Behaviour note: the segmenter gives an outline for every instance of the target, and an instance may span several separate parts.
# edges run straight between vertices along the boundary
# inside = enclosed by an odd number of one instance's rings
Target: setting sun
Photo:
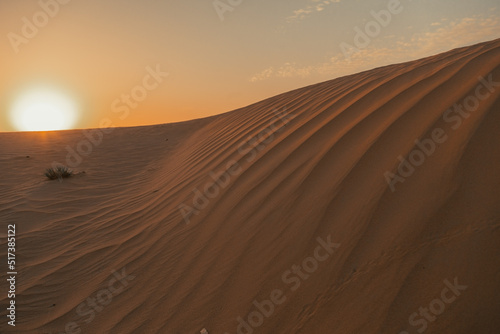
[[[10,111],[10,117],[12,124],[17,130],[24,131],[46,131],[71,129],[75,124],[78,118],[78,110],[77,105],[71,98],[56,90],[47,88],[36,88],[25,92],[16,98]]]

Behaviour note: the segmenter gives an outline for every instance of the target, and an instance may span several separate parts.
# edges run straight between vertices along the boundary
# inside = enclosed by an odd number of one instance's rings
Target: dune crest
[[[1,133],[0,221],[4,224],[18,224],[18,316],[15,332],[1,321],[0,333],[63,333],[79,327],[83,333],[239,333],[397,333],[414,333],[425,327],[426,333],[497,333],[500,329],[498,283],[500,276],[500,173],[500,86],[500,39],[414,61],[380,68],[291,91],[232,112],[200,120],[147,127],[116,128],[72,169],[81,173],[62,182],[44,180],[42,173],[54,161],[65,162],[67,144],[74,147],[86,138],[80,130],[51,133]],[[419,314],[421,307],[431,310],[428,317]],[[5,320],[7,312],[2,308],[0,315]],[[5,306],[5,293],[0,298]]]

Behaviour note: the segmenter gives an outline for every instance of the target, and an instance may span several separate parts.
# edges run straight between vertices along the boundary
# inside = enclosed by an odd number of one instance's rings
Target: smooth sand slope
[[[205,327],[210,334],[261,333],[361,334],[366,333],[459,333],[500,334],[500,85],[484,87],[478,76],[500,83],[500,39],[408,63],[384,67],[295,90],[220,116],[176,124],[114,129],[73,170],[81,173],[63,182],[45,180],[43,172],[54,161],[65,163],[67,145],[74,148],[86,138],[80,130],[54,133],[0,133],[0,189],[1,255],[5,264],[7,224],[17,223],[17,327],[6,326],[6,265],[1,268],[0,333],[63,333],[74,321],[84,333],[198,333]],[[416,162],[421,166],[400,168],[398,157]],[[185,220],[181,211],[195,205],[199,208]],[[462,112],[446,111],[456,103],[465,105]],[[425,156],[416,139],[427,145]],[[387,175],[398,175],[391,187]],[[320,246],[329,240],[336,246]],[[226,170],[217,183],[212,180]],[[260,312],[255,303],[264,303]],[[115,279],[125,273],[121,283]]]

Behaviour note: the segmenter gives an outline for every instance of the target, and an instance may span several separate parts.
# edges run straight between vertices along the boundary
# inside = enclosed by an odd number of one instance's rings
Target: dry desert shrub
[[[68,167],[62,166],[58,166],[54,168],[51,168],[47,169],[44,175],[49,179],[52,180],[67,178],[73,175],[73,173]]]

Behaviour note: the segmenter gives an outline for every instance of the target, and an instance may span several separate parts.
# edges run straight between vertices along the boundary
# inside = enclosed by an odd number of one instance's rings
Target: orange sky
[[[355,46],[356,27],[364,29],[369,22],[375,20],[371,11],[379,12],[388,9],[389,1],[308,0],[266,1],[242,1],[240,5],[230,6],[226,0],[221,0],[217,10],[213,1],[145,1],[139,2],[101,1],[55,0],[25,1],[3,1],[0,5],[0,28],[5,35],[0,46],[0,131],[15,131],[8,115],[17,96],[32,87],[49,85],[72,97],[79,106],[79,118],[74,128],[98,127],[101,119],[110,117],[116,126],[146,125],[187,120],[229,111],[295,88],[386,64],[414,59],[464,45],[500,37],[500,11],[495,0],[475,1],[402,1],[388,24],[348,60],[342,52],[342,43]],[[144,92],[141,88],[148,69],[158,67],[169,74],[156,88],[150,80],[145,100],[131,103],[126,117],[121,117],[126,103],[119,101],[134,90],[136,95]],[[34,24],[36,31],[30,30],[28,24]]]

